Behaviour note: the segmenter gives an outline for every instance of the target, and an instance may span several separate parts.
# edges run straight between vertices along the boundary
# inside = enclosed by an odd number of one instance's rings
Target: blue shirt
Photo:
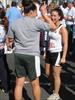
[[[17,20],[17,19],[22,17],[22,15],[18,8],[16,7],[11,7],[6,13],[7,19],[8,17],[9,24]]]

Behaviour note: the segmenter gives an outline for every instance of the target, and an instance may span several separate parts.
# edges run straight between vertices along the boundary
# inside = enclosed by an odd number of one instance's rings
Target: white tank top
[[[61,27],[64,25],[60,25],[55,31],[49,31],[49,34],[50,38],[48,50],[51,52],[61,52],[62,50],[62,37],[60,33],[59,34]]]

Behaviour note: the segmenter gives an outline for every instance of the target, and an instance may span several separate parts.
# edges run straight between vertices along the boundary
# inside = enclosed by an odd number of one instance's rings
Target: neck
[[[24,14],[24,16],[32,18],[30,17],[32,17],[30,13],[26,14]]]
[[[58,28],[60,24],[60,21],[54,24],[57,26]]]

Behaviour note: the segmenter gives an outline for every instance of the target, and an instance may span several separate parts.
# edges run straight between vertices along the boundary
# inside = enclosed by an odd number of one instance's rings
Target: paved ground
[[[64,65],[63,70],[61,75],[62,83],[61,89],[60,91],[60,95],[62,99],[63,100],[75,100],[75,63],[74,63],[71,61],[66,61],[68,62]],[[0,91],[0,100],[14,100],[13,91],[15,83],[15,79],[14,68],[14,59],[13,55],[7,55],[7,56],[9,67],[11,71],[11,89],[9,93],[7,94],[2,93],[1,89]],[[44,62],[41,58],[41,64],[42,74],[40,78],[40,84],[42,92],[42,95],[41,100],[46,100],[46,99],[51,93],[51,86],[49,81],[46,77],[44,73],[44,68],[43,64],[44,66]],[[26,86],[23,91],[23,100],[34,100],[32,95],[31,86],[29,82],[27,85],[26,83]]]

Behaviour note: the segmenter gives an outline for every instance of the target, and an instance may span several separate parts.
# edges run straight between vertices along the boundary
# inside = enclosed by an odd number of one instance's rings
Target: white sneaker
[[[61,100],[60,96],[57,94],[54,93],[50,95],[47,99],[48,100]]]

